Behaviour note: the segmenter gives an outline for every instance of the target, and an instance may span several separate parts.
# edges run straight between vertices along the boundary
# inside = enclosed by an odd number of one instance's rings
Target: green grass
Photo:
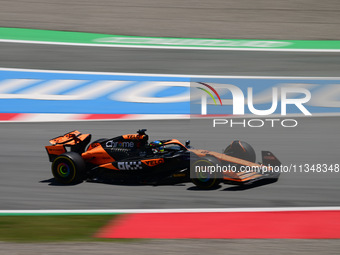
[[[0,216],[0,241],[21,242],[46,242],[69,241],[103,241],[103,239],[94,238],[93,236],[101,227],[105,226],[108,222],[117,217],[117,215],[61,215],[59,216]]]

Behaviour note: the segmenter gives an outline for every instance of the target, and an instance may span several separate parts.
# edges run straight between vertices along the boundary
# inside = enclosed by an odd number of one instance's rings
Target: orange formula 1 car
[[[55,180],[63,184],[72,184],[79,183],[85,180],[103,182],[130,182],[144,184],[158,184],[170,182],[179,182],[192,181],[199,189],[207,189],[216,188],[221,182],[240,185],[252,183],[262,180],[277,180],[280,173],[274,170],[282,164],[270,151],[262,151],[262,164],[255,163],[255,152],[249,144],[239,141],[233,141],[225,150],[223,154],[211,151],[191,149],[189,140],[184,145],[176,139],[160,140],[149,143],[146,129],[141,129],[135,134],[127,134],[109,139],[103,138],[90,143],[91,134],[83,134],[78,131],[73,131],[50,140],[51,145],[46,147],[50,162],[52,162],[52,172]]]

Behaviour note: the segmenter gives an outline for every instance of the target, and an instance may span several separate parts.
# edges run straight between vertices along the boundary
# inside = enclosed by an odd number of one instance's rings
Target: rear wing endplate
[[[49,156],[49,159],[51,162],[59,155],[66,152],[66,147],[70,148],[70,151],[80,153],[84,152],[87,145],[90,142],[91,138],[91,134],[83,134],[77,130],[76,130],[69,132],[61,136],[56,137],[50,140],[49,141],[51,145],[49,146],[45,146],[46,149]]]

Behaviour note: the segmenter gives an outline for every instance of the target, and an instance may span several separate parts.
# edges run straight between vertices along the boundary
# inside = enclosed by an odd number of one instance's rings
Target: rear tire
[[[248,161],[255,163],[256,161],[256,154],[252,146],[249,144],[243,141],[235,140],[225,149],[224,154],[231,156]]]
[[[219,161],[214,158],[201,158],[197,160],[191,164],[191,169],[190,178],[193,184],[194,183],[197,187],[197,188],[206,190],[210,189],[214,189],[218,187],[222,180],[222,173],[212,172],[207,171],[207,167],[212,166],[217,167],[215,166],[219,164]],[[197,171],[197,167],[199,167],[200,171]]]
[[[85,170],[86,168],[85,163],[83,159],[78,153],[72,152],[68,152],[63,154],[62,154],[55,159],[52,164],[52,173],[57,182],[64,184],[75,184],[79,183],[83,181],[85,177]]]

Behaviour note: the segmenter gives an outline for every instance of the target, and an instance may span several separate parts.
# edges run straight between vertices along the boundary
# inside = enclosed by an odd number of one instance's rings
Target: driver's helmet
[[[160,153],[164,152],[164,148],[163,144],[159,141],[154,141],[149,144],[149,145],[154,153]]]

